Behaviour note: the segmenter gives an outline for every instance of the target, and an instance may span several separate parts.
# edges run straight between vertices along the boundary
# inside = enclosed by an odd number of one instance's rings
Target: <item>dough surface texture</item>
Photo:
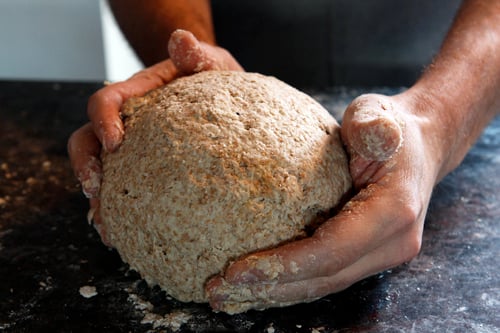
[[[127,263],[152,285],[157,284],[174,298],[183,301],[207,302],[204,285],[208,278],[223,271],[229,262],[249,253],[269,248],[305,235],[304,229],[322,223],[352,187],[347,158],[341,143],[338,123],[322,106],[307,95],[274,78],[254,73],[208,71],[178,79],[141,97],[129,100],[122,110],[125,126],[124,142],[116,152],[103,155],[103,178],[100,209],[102,226],[110,243]]]

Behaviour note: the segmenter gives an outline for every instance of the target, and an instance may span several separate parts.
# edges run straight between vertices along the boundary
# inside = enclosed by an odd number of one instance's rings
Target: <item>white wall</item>
[[[106,0],[100,0],[101,18],[103,34],[105,60],[106,74],[107,79],[111,81],[120,81],[126,79],[144,67],[129,45],[121,32],[108,5]]]
[[[0,79],[29,80],[57,80],[86,81],[123,80],[142,67],[124,41],[104,0],[0,0]]]

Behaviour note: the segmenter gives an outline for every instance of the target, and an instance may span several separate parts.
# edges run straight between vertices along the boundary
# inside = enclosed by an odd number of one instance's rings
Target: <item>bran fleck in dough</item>
[[[351,187],[347,158],[340,140],[338,123],[323,107],[307,95],[274,78],[252,73],[221,71],[208,71],[178,79],[142,97],[129,100],[122,110],[125,126],[125,136],[120,148],[113,154],[103,154],[103,176],[100,211],[102,226],[111,245],[117,249],[123,260],[140,273],[149,284],[157,284],[172,296],[181,301],[207,302],[203,286],[208,278],[224,270],[228,263],[245,254],[264,249],[304,236],[304,229],[309,226],[316,226],[327,218],[332,209],[337,207]]]

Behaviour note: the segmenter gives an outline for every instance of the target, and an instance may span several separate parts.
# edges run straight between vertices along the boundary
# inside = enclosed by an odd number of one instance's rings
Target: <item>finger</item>
[[[393,104],[386,96],[373,94],[366,94],[355,99],[348,107],[344,115],[343,124],[341,131],[343,139],[350,151],[369,161],[387,161],[401,147],[403,140],[401,125],[395,117],[396,116]]]
[[[172,33],[168,45],[169,56],[180,71],[184,73],[194,73],[210,69],[215,66],[215,60],[207,55],[201,44],[191,32],[179,29]]]
[[[409,195],[400,192],[386,189],[382,186],[376,184],[364,189],[336,216],[323,224],[312,237],[290,243],[280,247],[248,256],[230,265],[227,269],[224,276],[228,283],[237,285],[267,281],[291,282],[332,275],[351,265],[366,253],[379,246],[411,221],[415,221],[415,215],[419,208],[419,204],[414,204]],[[398,209],[387,211],[387,207],[398,207]]]
[[[98,197],[99,193],[102,176],[102,166],[99,158],[101,147],[100,143],[94,133],[90,122],[73,133],[68,142],[68,152],[71,162],[71,164],[77,178],[81,184],[83,193],[89,198],[93,198]]]
[[[198,41],[192,33],[184,30],[178,29],[172,33],[168,45],[169,55],[177,68],[184,74],[191,74],[207,70],[243,70],[234,58],[224,49]]]
[[[297,281],[289,283],[264,283],[241,286],[228,285],[222,277],[216,277],[207,283],[207,293],[210,306],[216,311],[223,311],[231,314],[243,312],[252,309],[263,309],[273,307],[280,307],[287,306],[299,303],[307,303],[318,299],[332,292],[330,285],[329,277],[322,277],[309,280]]]
[[[124,133],[123,124],[120,115],[120,109],[124,102],[129,98],[143,95],[149,91],[171,81],[178,75],[178,71],[170,60],[165,61],[139,72],[126,81],[115,83],[107,86],[99,90],[89,98],[87,110],[88,115],[93,125],[94,130],[99,140],[102,144],[105,150],[111,152],[116,150],[122,141]]]
[[[422,236],[423,218],[421,220],[409,225],[387,239],[378,247],[360,257],[359,259],[333,274],[327,276],[313,277],[306,280],[301,280],[282,283],[278,283],[274,288],[270,289],[269,298],[277,300],[281,302],[299,302],[303,299],[313,299],[322,297],[334,292],[340,291],[365,278],[401,264],[410,260],[416,256],[420,250]]]
[[[222,311],[231,314],[241,313],[251,309],[256,309],[258,310],[273,307],[281,307],[303,302],[308,302],[317,299],[316,297],[312,298],[303,297],[300,301],[293,298],[288,298],[288,294],[279,291],[287,288],[287,284],[281,285],[275,283],[259,284],[247,286],[234,286],[226,283],[222,277],[218,276],[208,281],[206,289],[209,303],[214,311]],[[303,281],[303,286],[309,282]],[[299,284],[297,281],[295,284]]]
[[[207,292],[210,304],[214,310],[232,313],[255,309],[289,305],[293,304],[313,301],[332,293],[340,291],[365,278],[407,261],[416,256],[420,248],[423,223],[418,223],[407,230],[402,231],[400,235],[371,252],[365,255],[351,265],[331,276],[314,277],[310,279],[282,283],[276,282],[259,283],[241,286],[230,285],[222,277],[218,276],[207,283]]]
[[[105,230],[103,229],[99,213],[99,202],[98,198],[102,177],[102,165],[99,158],[101,147],[100,143],[94,133],[91,124],[88,123],[73,133],[68,142],[68,152],[74,172],[81,184],[83,193],[90,199],[90,209],[87,215],[87,220],[89,224],[93,224],[100,235],[104,244],[109,245]]]

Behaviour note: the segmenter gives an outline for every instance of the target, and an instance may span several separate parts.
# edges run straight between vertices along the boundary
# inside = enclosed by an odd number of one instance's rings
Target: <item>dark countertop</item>
[[[498,172],[500,168],[500,117],[496,118],[467,156],[463,164],[436,187],[427,217],[422,250],[419,256],[411,262],[360,282],[345,291],[324,298],[313,303],[232,316],[212,313],[207,305],[185,304],[172,300],[157,288],[150,288],[122,263],[118,255],[101,244],[96,233],[86,222],[87,203],[72,173],[66,153],[66,141],[72,131],[84,123],[86,99],[100,85],[87,83],[0,82],[0,332],[170,332],[176,330],[176,322],[183,323],[180,330],[186,332],[464,332],[498,332],[500,328],[500,201]],[[355,95],[369,90],[335,89],[313,95],[335,114]],[[86,299],[79,291],[82,286],[96,287],[97,295]]]

